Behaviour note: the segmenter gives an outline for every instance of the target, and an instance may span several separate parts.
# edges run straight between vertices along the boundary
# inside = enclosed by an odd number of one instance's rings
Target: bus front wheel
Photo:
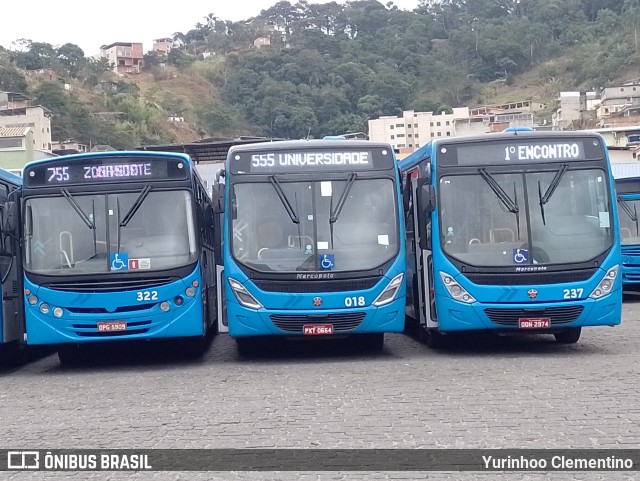
[[[384,345],[384,333],[367,333],[363,334],[357,334],[357,341],[362,348],[368,351],[375,352],[382,350]]]
[[[570,328],[566,329],[561,332],[554,334],[555,338],[558,343],[566,344],[570,344],[575,343],[579,340],[581,333],[581,327]]]
[[[80,365],[87,361],[88,361],[89,357],[86,349],[77,344],[66,344],[58,347],[58,354],[59,360],[62,365],[71,367]]]
[[[439,349],[443,348],[447,346],[449,340],[446,336],[439,332],[435,329],[430,329],[423,327],[420,332],[421,341],[425,343],[430,349]]]

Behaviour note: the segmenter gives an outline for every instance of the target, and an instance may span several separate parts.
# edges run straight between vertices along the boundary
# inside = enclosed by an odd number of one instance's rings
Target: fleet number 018
[[[349,297],[345,298],[345,306],[348,307],[365,306],[366,304],[364,296],[360,296],[356,297],[355,296],[353,297]]]

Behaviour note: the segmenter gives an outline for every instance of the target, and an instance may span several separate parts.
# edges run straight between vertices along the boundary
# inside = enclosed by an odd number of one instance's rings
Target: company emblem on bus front
[[[318,297],[315,297],[313,300],[313,304],[316,308],[317,307],[321,306],[323,301],[322,298]]]
[[[530,289],[528,292],[528,297],[531,299],[536,299],[538,295],[538,291],[534,289]]]

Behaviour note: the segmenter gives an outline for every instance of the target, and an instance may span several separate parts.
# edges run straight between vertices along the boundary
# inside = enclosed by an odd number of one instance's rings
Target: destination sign
[[[605,158],[604,149],[600,140],[595,138],[585,138],[557,139],[541,138],[535,141],[529,138],[521,140],[489,141],[443,145],[438,146],[439,165],[472,166],[556,162],[573,161],[600,160]]]
[[[25,184],[29,187],[41,187],[76,184],[89,184],[115,182],[153,181],[171,179],[187,179],[188,169],[183,159],[159,158],[146,156],[142,157],[129,156],[117,157],[102,157],[73,158],[40,163],[28,168],[24,173]]]
[[[249,174],[298,173],[328,171],[360,171],[389,169],[394,167],[392,150],[380,148],[372,150],[313,150],[297,151],[293,150],[246,152],[232,154],[230,162],[232,173],[241,174]]]

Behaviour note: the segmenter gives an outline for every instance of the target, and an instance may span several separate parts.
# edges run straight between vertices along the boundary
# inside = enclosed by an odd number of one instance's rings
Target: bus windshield
[[[25,204],[25,269],[30,272],[48,275],[87,274],[112,272],[162,270],[186,265],[197,260],[196,240],[190,192],[184,191],[171,191],[155,192],[143,189],[139,193],[71,194],[62,188],[60,197],[38,197],[28,199]]]
[[[489,173],[480,168],[478,174],[446,175],[440,178],[440,227],[443,250],[451,256],[469,265],[482,266],[514,266],[532,264],[558,264],[586,262],[605,252],[613,244],[612,217],[605,172],[599,169],[570,169],[564,163],[559,169],[545,172]]]
[[[397,254],[399,241],[395,183],[390,179],[358,179],[356,174],[351,174],[343,180],[288,182],[282,177],[271,176],[266,182],[238,183],[234,185],[233,194],[236,211],[232,224],[231,248],[234,256],[239,262],[259,271],[348,271],[372,269],[384,263]]]
[[[640,220],[638,216],[640,209],[640,199],[626,199],[622,196],[618,196],[618,204],[621,244],[624,245],[640,245]]]

